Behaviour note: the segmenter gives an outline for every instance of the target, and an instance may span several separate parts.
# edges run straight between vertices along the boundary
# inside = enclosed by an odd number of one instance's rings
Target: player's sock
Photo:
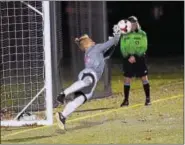
[[[125,83],[124,86],[124,96],[126,101],[130,100],[129,99],[130,85],[130,83]]]
[[[67,104],[64,109],[62,113],[62,115],[66,118],[73,112],[81,105],[84,103],[85,99],[83,95],[81,95],[75,99]]]
[[[146,98],[145,106],[146,105],[150,105],[150,85],[148,81],[143,81],[143,86]]]
[[[143,81],[143,86],[146,97],[146,98],[150,98],[150,86],[148,81]]]
[[[125,83],[124,86],[124,99],[121,105],[120,104],[121,108],[123,106],[128,106],[129,104],[129,97],[130,87],[130,83]]]
[[[71,86],[64,90],[64,93],[66,96],[75,92],[82,89],[83,88],[89,85],[89,81],[87,84],[87,82],[83,80],[78,80],[80,81],[77,81],[71,85]]]

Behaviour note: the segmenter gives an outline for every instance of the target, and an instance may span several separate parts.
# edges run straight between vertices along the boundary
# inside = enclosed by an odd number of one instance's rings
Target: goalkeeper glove
[[[113,30],[113,35],[116,36],[120,36],[121,34],[121,30],[119,26],[118,25],[114,25]]]

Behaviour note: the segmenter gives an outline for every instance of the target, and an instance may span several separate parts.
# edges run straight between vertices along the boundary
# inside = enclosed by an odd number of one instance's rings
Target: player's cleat
[[[120,107],[127,106],[129,105],[129,101],[128,100],[124,100],[120,106]]]
[[[147,98],[145,102],[145,106],[147,106],[151,105],[151,103],[150,98]]]
[[[65,94],[63,93],[59,94],[57,97],[57,101],[62,104],[64,104],[65,96]]]
[[[58,112],[57,112],[55,116],[57,120],[57,123],[60,129],[65,130],[66,130],[65,125],[65,121],[67,120],[63,117],[62,113]]]

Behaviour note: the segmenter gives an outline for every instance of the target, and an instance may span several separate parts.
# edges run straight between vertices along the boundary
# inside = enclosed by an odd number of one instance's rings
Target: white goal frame
[[[50,2],[48,1],[42,1],[42,9],[43,13],[42,13],[30,5],[23,2],[22,3],[26,4],[26,5],[37,13],[43,16],[43,29],[44,27],[43,33],[44,51],[44,60],[45,78],[44,83],[45,83],[43,87],[31,101],[23,108],[21,112],[19,112],[17,116],[12,120],[9,120],[1,121],[1,126],[16,126],[33,125],[52,125],[53,123],[53,101],[52,97],[53,93],[52,86],[52,70],[51,49],[50,24]],[[43,92],[44,90],[46,95],[45,94],[46,110],[45,109],[46,116],[46,120],[42,120],[26,121],[19,121],[17,120],[18,116],[26,110],[29,106],[39,95],[39,94]]]

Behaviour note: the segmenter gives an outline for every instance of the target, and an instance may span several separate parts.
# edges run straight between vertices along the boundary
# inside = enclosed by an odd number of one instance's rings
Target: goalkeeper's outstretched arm
[[[115,35],[115,36],[106,42],[100,45],[101,46],[97,49],[101,52],[105,52],[108,51],[111,47],[118,44],[120,37],[120,35]]]
[[[115,47],[118,43],[121,35],[121,30],[118,25],[114,25],[113,29],[113,33],[114,37],[112,37],[106,42],[100,45],[100,47],[98,48],[100,52],[105,52],[111,48],[111,47],[115,45]]]

